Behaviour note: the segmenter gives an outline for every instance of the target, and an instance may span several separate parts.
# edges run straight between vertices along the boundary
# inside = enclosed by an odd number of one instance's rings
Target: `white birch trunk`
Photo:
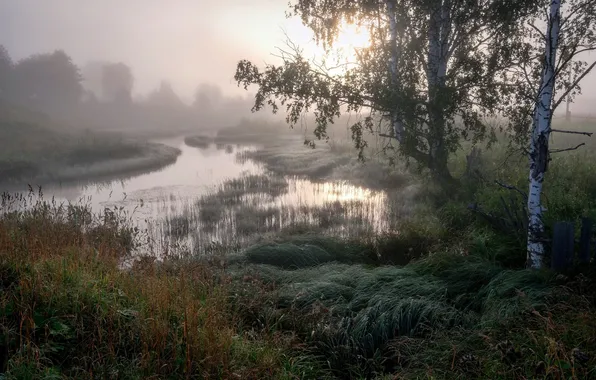
[[[561,14],[561,0],[551,0],[549,21],[547,27],[543,74],[541,80],[540,89],[534,111],[533,126],[530,148],[530,162],[528,208],[529,219],[528,228],[527,257],[528,265],[533,268],[538,268],[542,266],[545,249],[543,241],[544,224],[542,218],[544,208],[541,202],[542,187],[548,161],[548,147],[552,110],[552,103],[556,77],[555,72],[557,46],[558,48]]]
[[[386,2],[388,18],[389,18],[391,52],[391,54],[389,65],[391,76],[391,83],[395,91],[397,91],[398,81],[398,55],[397,40],[398,36],[396,12],[396,0],[387,0]],[[398,105],[396,105],[396,110],[391,114],[392,121],[392,125],[396,139],[401,143],[403,141],[404,131],[403,123],[400,121],[397,109]]]

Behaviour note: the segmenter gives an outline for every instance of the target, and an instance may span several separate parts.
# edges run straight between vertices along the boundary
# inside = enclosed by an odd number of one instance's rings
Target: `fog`
[[[304,30],[297,20],[287,22],[284,13],[287,8],[287,1],[267,0],[236,1],[232,0],[178,0],[174,1],[152,0],[51,0],[1,0],[0,5],[0,43],[8,49],[15,60],[37,53],[62,49],[68,53],[78,65],[83,66],[89,61],[102,60],[126,63],[132,67],[135,77],[135,94],[141,94],[153,90],[164,79],[169,80],[177,93],[186,100],[190,102],[198,83],[208,82],[219,85],[225,93],[241,93],[232,79],[236,63],[241,57],[259,61],[270,60],[273,49],[283,38],[282,27],[288,30],[299,40]]]
[[[4,45],[15,62],[36,53],[49,53],[59,48],[67,53],[82,70],[98,62],[124,63],[131,68],[134,79],[131,96],[136,100],[144,98],[166,83],[183,103],[190,105],[194,102],[196,91],[200,85],[216,86],[222,94],[238,101],[238,96],[244,98],[249,95],[234,82],[233,77],[237,60],[244,58],[260,63],[276,61],[271,53],[284,42],[284,30],[303,47],[312,48],[309,31],[296,19],[286,19],[287,0],[177,0],[168,2],[161,0],[1,0],[0,5],[0,45]],[[571,109],[576,114],[595,114],[596,95],[592,89],[596,87],[596,72],[592,72],[583,82],[584,94],[578,97]],[[101,97],[97,87],[89,86],[90,78],[85,78],[85,87]]]

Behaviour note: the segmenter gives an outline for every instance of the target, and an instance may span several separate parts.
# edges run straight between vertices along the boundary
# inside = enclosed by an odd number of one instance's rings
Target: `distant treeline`
[[[198,85],[192,105],[184,103],[168,82],[164,80],[154,91],[139,97],[132,97],[135,81],[133,71],[126,63],[99,61],[91,62],[81,67],[77,66],[66,52],[59,50],[49,53],[34,54],[18,61],[14,61],[7,50],[0,44],[0,102],[22,106],[45,113],[56,119],[67,121],[71,124],[85,128],[102,129],[117,129],[206,128],[219,128],[235,125],[244,117],[250,117],[253,96],[240,97],[229,97],[224,95],[218,86],[204,83]]]

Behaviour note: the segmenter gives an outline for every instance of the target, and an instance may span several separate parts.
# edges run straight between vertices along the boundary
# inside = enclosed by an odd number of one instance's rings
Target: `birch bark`
[[[529,220],[528,227],[527,258],[528,266],[539,269],[542,265],[545,249],[543,239],[544,225],[542,217],[544,209],[541,200],[542,188],[548,162],[548,148],[552,114],[552,105],[555,86],[556,55],[558,46],[561,18],[561,0],[551,0],[550,13],[546,36],[545,47],[544,64],[539,93],[534,111],[532,134],[529,155],[530,165],[529,180],[528,207]]]

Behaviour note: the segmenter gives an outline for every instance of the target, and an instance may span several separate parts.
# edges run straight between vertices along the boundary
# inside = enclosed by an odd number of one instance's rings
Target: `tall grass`
[[[440,378],[451,378],[487,376],[508,378],[522,371],[528,376],[535,376],[540,370],[585,376],[592,373],[590,364],[596,360],[596,341],[589,337],[596,332],[596,322],[587,322],[571,334],[567,324],[594,317],[594,305],[576,293],[574,281],[564,280],[550,273],[508,269],[473,252],[466,256],[451,252],[439,253],[419,259],[403,267],[380,266],[373,247],[362,244],[305,236],[275,243],[252,247],[232,263],[237,278],[258,282],[263,287],[273,289],[266,293],[269,301],[256,305],[237,293],[234,303],[247,323],[278,331],[295,331],[306,340],[315,354],[320,355],[339,378],[372,378],[388,373],[397,373],[408,378],[428,375],[427,370],[431,370]],[[509,362],[503,349],[512,351],[511,355],[521,355],[522,346],[526,357],[515,358],[515,363]],[[577,349],[589,358],[583,363],[570,359]],[[450,354],[436,353],[438,344]]]
[[[293,343],[291,339],[245,334],[229,304],[230,279],[225,273],[206,262],[198,261],[167,260],[159,263],[148,257],[139,257],[128,270],[122,271],[118,265],[131,247],[135,233],[117,213],[94,215],[83,205],[59,205],[43,202],[31,197],[16,199],[5,195],[0,216],[0,371],[7,378],[145,378],[150,377],[187,378],[290,378],[311,368],[304,361],[292,362],[285,358],[284,350],[290,350]]]

